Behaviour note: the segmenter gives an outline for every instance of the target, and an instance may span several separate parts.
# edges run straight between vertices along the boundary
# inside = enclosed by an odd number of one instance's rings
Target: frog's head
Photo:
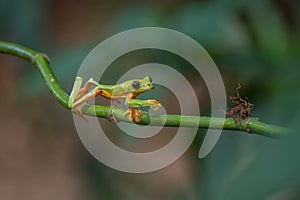
[[[152,83],[152,80],[150,76],[147,76],[142,79],[138,80],[136,80],[132,81],[131,85],[133,89],[134,89],[136,93],[142,93],[149,90],[153,89],[154,87]]]

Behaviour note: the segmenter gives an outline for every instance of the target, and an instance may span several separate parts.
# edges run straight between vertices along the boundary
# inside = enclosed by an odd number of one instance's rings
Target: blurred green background
[[[293,133],[290,137],[281,141],[239,132],[224,131],[214,150],[204,159],[198,159],[198,154],[204,130],[200,130],[193,144],[183,156],[170,166],[155,172],[144,174],[127,174],[108,168],[96,160],[89,154],[80,141],[75,129],[71,113],[58,104],[50,94],[36,70],[28,63],[12,56],[0,55],[0,84],[1,88],[0,109],[0,199],[90,199],[252,199],[265,199],[272,200],[300,198],[300,143],[299,126],[300,46],[300,2],[296,0],[259,0],[249,1],[219,0],[191,1],[176,0],[142,2],[136,1],[106,1],[88,0],[84,1],[58,0],[39,0],[18,1],[0,0],[0,39],[20,43],[49,55],[53,70],[63,87],[70,92],[77,71],[82,61],[93,47],[110,36],[128,29],[147,26],[156,26],[174,29],[188,35],[199,42],[213,58],[221,72],[228,95],[233,95],[237,83],[242,83],[242,96],[247,96],[254,105],[253,116],[269,123],[292,127]],[[153,62],[159,62],[173,66],[184,73],[191,82],[196,81],[192,69],[174,55],[159,51],[141,51],[120,59],[115,65],[129,68],[138,64]],[[209,99],[201,83],[195,90],[201,102],[200,108],[209,115]],[[176,110],[176,105],[172,108],[172,95],[166,95],[159,90],[151,92],[151,96],[171,105],[171,109]],[[129,139],[111,132],[115,140],[138,146],[138,141],[133,142]],[[145,149],[157,145],[162,146],[171,138],[163,138],[152,141]],[[116,80],[115,71],[107,72],[105,81]],[[172,128],[166,128],[164,133],[173,133]]]

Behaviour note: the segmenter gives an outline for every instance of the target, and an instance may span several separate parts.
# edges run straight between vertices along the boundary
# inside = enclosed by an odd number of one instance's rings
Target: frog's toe
[[[124,116],[129,115],[128,117],[129,121],[133,121],[134,115],[134,110],[133,112],[132,108],[130,108],[124,112]]]
[[[161,103],[154,99],[149,99],[151,100],[146,100],[149,102],[159,107],[162,107]]]
[[[146,100],[152,104],[151,108],[156,111],[161,107],[162,107],[161,103],[156,100],[152,99],[150,100]]]
[[[130,108],[124,112],[124,116],[127,115],[129,115],[129,121],[133,121],[133,120],[138,123],[141,121],[141,114],[144,113],[140,110],[136,108],[132,107]]]
[[[134,111],[135,120],[137,123],[141,122],[141,114],[144,112],[140,111],[142,110],[136,109]]]
[[[84,121],[88,122],[88,119],[84,116],[82,107],[80,106],[76,106],[78,107],[74,107],[72,110],[77,114],[83,119],[84,119]]]
[[[113,107],[110,107],[109,109],[107,118],[108,120],[109,121],[116,124],[118,123],[118,121],[113,110]]]

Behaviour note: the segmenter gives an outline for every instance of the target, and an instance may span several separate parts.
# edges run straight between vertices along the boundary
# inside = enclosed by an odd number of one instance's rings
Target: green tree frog
[[[68,107],[85,119],[83,113],[82,109],[82,105],[87,103],[90,100],[94,98],[99,95],[117,102],[119,102],[118,99],[125,98],[125,104],[129,106],[129,109],[123,115],[129,115],[129,120],[139,122],[141,121],[141,115],[142,111],[137,108],[147,106],[157,111],[162,105],[156,100],[152,99],[148,100],[144,100],[136,99],[138,95],[154,88],[151,77],[147,76],[142,79],[129,80],[119,84],[113,85],[102,85],[92,79],[94,78],[89,79],[85,85],[81,89],[82,81],[82,77],[77,77],[74,83],[72,91],[69,98]],[[96,87],[89,91],[90,85],[94,85]]]

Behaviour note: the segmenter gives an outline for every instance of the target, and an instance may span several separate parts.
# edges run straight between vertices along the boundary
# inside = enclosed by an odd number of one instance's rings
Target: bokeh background
[[[183,156],[170,166],[155,172],[144,174],[129,174],[110,169],[93,158],[82,145],[74,127],[72,114],[56,102],[49,92],[39,74],[29,63],[12,56],[0,55],[0,199],[65,199],[75,200],[90,199],[258,199],[278,200],[280,199],[300,199],[300,137],[299,132],[300,40],[300,3],[296,0],[265,0],[243,1],[225,0],[185,1],[181,0],[151,1],[110,1],[32,0],[22,1],[0,0],[0,39],[19,43],[48,54],[51,59],[51,67],[65,90],[70,92],[77,71],[82,61],[93,47],[110,36],[128,29],[147,26],[156,26],[174,29],[188,35],[202,44],[215,61],[223,77],[228,95],[235,95],[234,90],[238,82],[242,84],[241,93],[255,105],[252,116],[269,123],[291,127],[292,135],[285,140],[275,140],[256,135],[251,135],[240,132],[224,131],[214,150],[204,159],[198,159],[198,153],[205,130],[200,130],[193,144]],[[161,51],[139,51],[121,58],[114,65],[128,69],[140,63],[159,62],[173,66],[184,74],[191,82],[196,81],[191,67],[175,56]],[[206,93],[205,84],[199,84],[195,89],[201,103],[200,108],[205,114],[209,114],[209,98]],[[172,96],[159,89],[150,95],[170,105],[169,112],[176,112],[177,104],[172,105]],[[114,132],[112,127],[110,134],[119,142],[125,141],[133,149],[137,146],[143,150],[139,143]],[[116,81],[119,77],[117,66],[103,77],[103,81]],[[170,137],[162,137],[145,146],[145,150],[165,144]],[[164,133],[174,134],[172,128],[166,128]],[[106,120],[99,120],[105,124]]]

